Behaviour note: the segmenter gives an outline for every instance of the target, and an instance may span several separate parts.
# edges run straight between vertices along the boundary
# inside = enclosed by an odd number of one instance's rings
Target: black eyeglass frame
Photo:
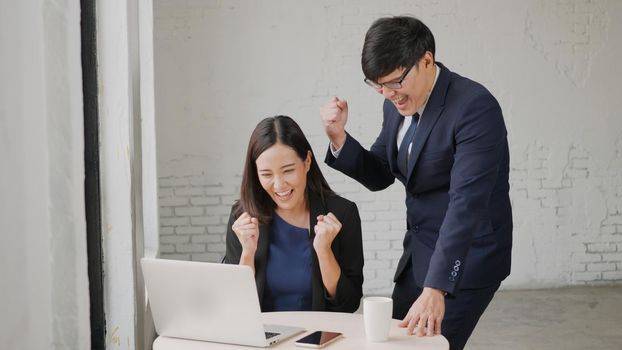
[[[369,86],[378,91],[379,91],[384,87],[394,90],[400,89],[403,88],[402,83],[405,79],[409,73],[417,64],[416,63],[407,68],[401,76],[398,81],[387,82],[380,84],[367,78],[364,78],[364,82]]]

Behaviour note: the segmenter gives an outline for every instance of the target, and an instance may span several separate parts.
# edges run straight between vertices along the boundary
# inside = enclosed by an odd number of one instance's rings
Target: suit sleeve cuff
[[[342,148],[343,150],[343,145],[337,149],[336,149],[332,143],[329,143],[329,149],[332,154],[332,155],[335,159],[339,157],[339,153],[340,155]]]

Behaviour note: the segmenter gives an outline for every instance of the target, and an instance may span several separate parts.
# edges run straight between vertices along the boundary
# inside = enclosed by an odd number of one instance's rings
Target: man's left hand
[[[413,304],[409,310],[405,318],[399,323],[399,327],[407,328],[407,334],[416,334],[419,336],[433,336],[441,333],[441,325],[445,311],[445,307],[444,292],[438,289],[426,287],[421,294]]]

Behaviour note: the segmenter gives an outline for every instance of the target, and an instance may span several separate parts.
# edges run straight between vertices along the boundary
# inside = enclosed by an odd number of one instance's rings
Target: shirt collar
[[[432,86],[429,92],[425,102],[420,108],[417,112],[419,115],[419,119],[422,116],[428,101],[429,101],[429,97],[434,88],[440,74],[440,72],[441,68],[435,63],[434,63],[436,70],[435,78]]]

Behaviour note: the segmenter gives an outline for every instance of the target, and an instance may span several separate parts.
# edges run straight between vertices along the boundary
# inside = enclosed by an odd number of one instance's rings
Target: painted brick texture
[[[367,148],[374,142],[381,125],[382,98],[362,83],[360,55],[365,32],[373,20],[384,15],[412,13],[429,25],[437,40],[436,58],[452,70],[484,84],[497,97],[504,112],[511,152],[510,190],[514,219],[513,271],[502,288],[538,288],[622,283],[622,121],[618,82],[622,69],[617,62],[622,54],[622,46],[613,39],[622,36],[622,29],[612,21],[622,16],[622,7],[612,1],[569,0],[565,1],[465,3],[461,1],[300,1],[268,0],[264,2],[229,1],[163,0],[154,3],[154,23],[161,256],[168,258],[218,262],[223,258],[225,228],[231,205],[237,197],[248,136],[260,118],[277,114],[289,115],[297,120],[307,135],[324,174],[335,191],[358,204],[363,225],[365,294],[390,294],[392,278],[401,251],[405,225],[404,191],[399,183],[377,194],[322,164],[327,145],[318,114],[319,106],[334,94],[349,100],[348,131]]]

